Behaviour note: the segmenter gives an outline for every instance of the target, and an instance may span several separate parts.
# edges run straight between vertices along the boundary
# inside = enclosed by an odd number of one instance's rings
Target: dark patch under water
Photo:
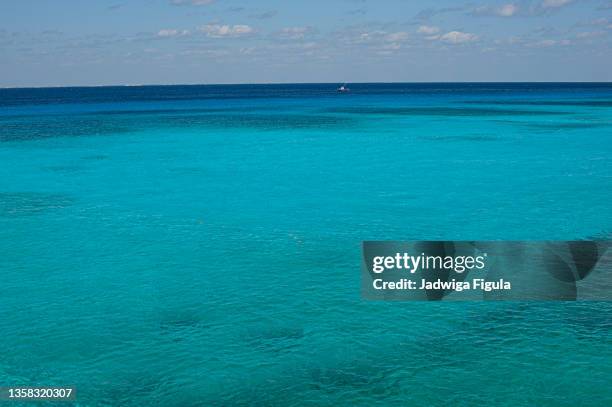
[[[514,120],[496,120],[497,123],[504,124],[522,126],[528,129],[538,131],[553,131],[576,130],[584,130],[600,128],[610,127],[612,123],[600,122],[596,121],[568,122],[550,121],[552,122],[526,122]]]
[[[304,337],[304,331],[302,327],[286,326],[275,326],[262,329],[248,329],[247,331],[246,338],[249,345],[260,349],[271,350],[277,352],[284,350],[290,349],[300,344],[300,343]]]
[[[194,114],[223,113],[243,113],[248,110],[249,112],[260,111],[268,111],[272,112],[282,110],[286,110],[288,106],[236,106],[234,107],[221,107],[215,108],[207,107],[191,108],[157,109],[143,109],[105,110],[97,111],[96,114],[105,115],[157,115]]]
[[[579,130],[609,127],[611,124],[596,122],[569,122],[565,123],[556,122],[552,123],[533,123],[525,124],[535,130],[550,130],[554,131],[567,130]]]
[[[181,115],[161,117],[154,121],[157,125],[176,127],[202,127],[225,128],[242,128],[262,130],[280,130],[314,128],[325,128],[343,126],[347,126],[355,122],[347,118],[325,115],[275,114],[262,114],[254,115],[246,114],[242,115],[234,114],[211,114],[209,115]]]
[[[567,106],[590,107],[612,107],[612,100],[532,100],[472,100],[470,101],[461,101],[458,103],[471,104],[498,105],[521,106],[519,105],[534,106]]]
[[[423,140],[434,141],[443,141],[445,142],[450,141],[454,141],[458,142],[463,141],[497,141],[501,139],[496,136],[488,134],[471,134],[466,135],[445,135],[423,136],[418,137]]]
[[[162,331],[189,328],[197,327],[202,321],[200,313],[192,310],[175,310],[173,311],[167,311],[162,313],[159,324]]]
[[[100,118],[93,117],[73,116],[55,116],[53,117],[43,117],[34,119],[11,121],[3,123],[0,127],[0,141],[21,141],[59,137],[68,137],[112,134],[128,132],[128,128],[120,123],[115,121],[104,120]]]
[[[564,115],[569,113],[560,111],[528,110],[477,108],[425,107],[379,107],[355,106],[353,107],[337,107],[325,109],[325,112],[330,113],[360,114],[379,115],[418,116],[519,116],[526,115],[530,116],[537,115]]]
[[[40,193],[34,192],[18,192],[14,193],[0,192],[0,216],[11,217],[33,215],[48,210],[65,208],[73,204],[73,199],[68,195]]]
[[[45,170],[51,171],[55,172],[59,172],[70,173],[81,171],[85,168],[75,165],[55,165],[51,166],[47,166],[42,168]]]
[[[317,129],[319,128],[344,127],[354,124],[354,120],[331,115],[279,114],[177,114],[153,116],[148,120],[143,120],[139,117],[121,116],[83,116],[79,115],[51,116],[44,116],[34,119],[10,121],[0,126],[0,141],[21,141],[59,137],[91,136],[117,134],[154,128],[199,128],[232,129],[241,128],[261,130]]]
[[[97,154],[93,155],[89,155],[81,157],[81,159],[86,160],[104,160],[109,158],[110,157],[106,155],[102,155]]]

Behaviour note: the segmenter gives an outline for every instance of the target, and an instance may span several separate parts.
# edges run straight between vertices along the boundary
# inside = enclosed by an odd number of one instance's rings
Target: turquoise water
[[[405,303],[368,302],[360,299],[360,244],[362,240],[492,240],[609,238],[612,227],[612,84],[354,84],[350,94],[337,94],[331,85],[209,86],[37,89],[0,89],[0,321],[0,385],[77,385],[78,405],[164,406],[439,405],[612,406],[612,308],[609,303]]]

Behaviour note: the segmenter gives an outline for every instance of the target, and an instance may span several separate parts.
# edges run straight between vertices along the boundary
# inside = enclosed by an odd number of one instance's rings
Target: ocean
[[[351,92],[339,95],[334,84],[237,85],[0,89],[0,386],[76,386],[78,406],[514,406],[612,406],[612,305],[608,302],[369,302],[360,297],[361,242],[367,240],[537,240],[610,238],[612,227],[612,95],[611,83],[435,83],[427,84],[349,84]]]

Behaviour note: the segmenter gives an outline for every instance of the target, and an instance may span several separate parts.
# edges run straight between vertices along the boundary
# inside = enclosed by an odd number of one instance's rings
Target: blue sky
[[[34,86],[205,83],[456,81],[612,81],[612,0],[527,0],[483,1],[319,0],[300,1],[280,0],[174,0],[94,1],[62,0],[3,0],[0,4],[0,86]]]

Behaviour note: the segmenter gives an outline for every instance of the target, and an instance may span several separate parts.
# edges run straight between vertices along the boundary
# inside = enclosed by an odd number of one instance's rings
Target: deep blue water
[[[294,406],[303,405],[411,405],[612,406],[612,306],[608,303],[384,303],[360,300],[360,244],[362,240],[492,240],[610,238],[612,224],[612,84],[501,83],[445,84],[352,84],[350,94],[337,94],[330,84],[0,89],[0,353],[0,385],[77,385],[79,405],[223,405]]]

